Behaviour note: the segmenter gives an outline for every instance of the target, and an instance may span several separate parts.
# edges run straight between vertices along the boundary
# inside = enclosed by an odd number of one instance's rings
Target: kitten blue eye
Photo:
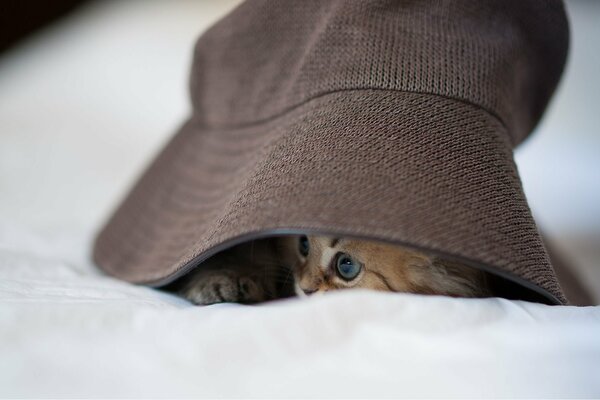
[[[361,271],[362,265],[357,261],[347,254],[341,252],[337,257],[336,263],[336,267],[337,271],[341,278],[348,281],[356,278]]]
[[[301,255],[305,257],[308,256],[310,249],[309,241],[307,237],[308,236],[301,236],[299,239],[299,251]]]

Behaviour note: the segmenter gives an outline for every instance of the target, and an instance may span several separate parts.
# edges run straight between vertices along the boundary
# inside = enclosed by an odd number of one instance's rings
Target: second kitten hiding
[[[238,246],[209,259],[201,266],[180,280],[177,286],[178,292],[196,304],[209,304],[221,302],[253,303],[297,294],[301,296],[341,289],[360,288],[384,291],[445,295],[459,297],[481,297],[490,296],[484,272],[420,252],[385,243],[353,239],[310,235],[306,236],[291,236],[259,240]]]

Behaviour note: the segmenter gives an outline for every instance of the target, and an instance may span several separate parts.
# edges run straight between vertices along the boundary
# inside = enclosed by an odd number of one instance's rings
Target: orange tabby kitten
[[[307,295],[334,290],[352,288],[361,288],[385,291],[456,296],[461,297],[481,297],[487,295],[485,275],[476,269],[445,261],[433,256],[405,248],[385,243],[352,239],[317,236],[302,236],[298,238],[286,238],[285,243],[287,252],[296,254],[297,261],[294,265],[295,291],[297,295]]]
[[[210,258],[200,267],[190,273],[177,284],[177,291],[195,304],[209,304],[221,302],[253,303],[293,295],[303,296],[341,289],[360,288],[384,291],[444,295],[462,297],[484,297],[490,295],[484,272],[432,256],[424,253],[385,243],[345,238],[335,238],[324,236],[289,236],[279,238],[259,240],[244,244]]]

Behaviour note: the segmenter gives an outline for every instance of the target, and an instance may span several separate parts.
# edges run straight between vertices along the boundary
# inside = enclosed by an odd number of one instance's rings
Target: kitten
[[[210,304],[222,302],[254,303],[293,295],[304,296],[338,289],[361,288],[384,291],[445,295],[459,297],[485,297],[490,295],[485,274],[481,271],[420,252],[394,245],[372,241],[311,235],[307,236],[291,236],[259,240],[241,245],[212,257],[201,266],[180,280],[176,290],[195,304]]]
[[[423,253],[398,246],[380,242],[343,238],[335,238],[320,236],[302,236],[298,238],[281,238],[288,254],[294,253],[298,261],[294,264],[295,292],[300,296],[340,289],[357,288],[397,292],[444,295],[460,297],[483,297],[489,295],[487,287],[485,274],[481,271]]]

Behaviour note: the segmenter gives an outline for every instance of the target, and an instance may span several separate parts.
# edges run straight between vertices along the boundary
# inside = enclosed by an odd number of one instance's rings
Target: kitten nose
[[[302,289],[302,290],[306,295],[310,295],[318,291],[316,290],[318,289]]]

